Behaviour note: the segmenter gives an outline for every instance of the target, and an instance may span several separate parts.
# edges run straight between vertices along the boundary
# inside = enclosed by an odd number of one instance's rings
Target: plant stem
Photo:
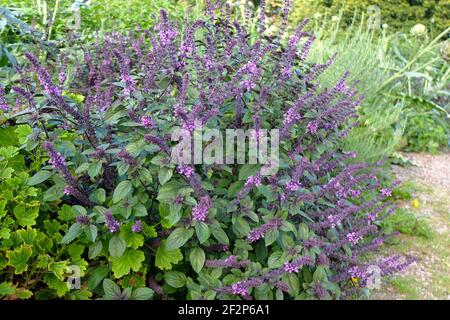
[[[59,0],[56,0],[53,12],[51,24],[49,28],[48,36],[47,40],[49,41],[51,37],[52,29],[53,25],[54,25],[58,9],[59,4]]]
[[[443,37],[450,31],[450,27],[445,30],[432,41],[421,51],[412,59],[401,69],[391,77],[387,80],[380,86],[380,90],[382,89],[393,81],[402,76],[403,73],[413,64],[427,51],[433,46]]]

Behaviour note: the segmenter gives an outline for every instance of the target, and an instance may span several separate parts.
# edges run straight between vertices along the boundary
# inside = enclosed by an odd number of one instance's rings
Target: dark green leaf
[[[187,229],[183,227],[181,227],[176,229],[171,233],[167,239],[167,243],[166,248],[169,250],[171,250],[179,248],[185,244],[192,236],[195,230],[191,229]]]
[[[119,183],[114,191],[113,198],[113,202],[116,203],[128,196],[132,189],[132,185],[130,181],[128,180],[126,180]]]
[[[117,258],[121,257],[123,254],[127,246],[125,240],[118,236],[114,236],[110,239],[109,244],[109,251],[112,257]]]
[[[195,272],[196,271],[198,273],[201,271],[204,265],[205,261],[205,255],[204,250],[198,247],[193,249],[192,250],[189,257],[190,259],[191,264]]]
[[[81,234],[83,230],[82,225],[78,224],[80,223],[74,223],[76,224],[72,224],[67,233],[63,238],[61,241],[62,244],[65,244],[70,242],[80,235]]]
[[[42,170],[40,171],[39,171],[31,177],[28,183],[29,186],[33,186],[41,183],[45,181],[52,176],[52,172],[43,170]]]

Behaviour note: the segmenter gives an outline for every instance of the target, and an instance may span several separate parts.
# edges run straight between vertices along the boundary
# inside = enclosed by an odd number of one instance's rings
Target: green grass
[[[407,201],[412,199],[414,193],[419,193],[417,192],[429,194],[432,193],[432,188],[429,186],[412,181],[405,181],[393,190],[392,195],[393,199],[398,201],[401,200],[405,200]]]
[[[420,299],[420,295],[417,289],[417,282],[415,279],[405,278],[394,278],[390,281],[390,285],[392,285],[398,293],[404,295],[407,300],[416,300]]]
[[[433,238],[433,232],[427,220],[417,217],[414,213],[409,210],[405,208],[399,208],[395,213],[388,217],[383,222],[383,228],[389,233],[393,231],[397,231],[403,234],[431,239]]]

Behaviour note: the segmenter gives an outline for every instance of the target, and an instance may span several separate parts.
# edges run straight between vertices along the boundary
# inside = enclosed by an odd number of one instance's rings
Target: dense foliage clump
[[[343,11],[343,18],[345,25],[349,26],[355,18],[355,11],[364,13],[369,16],[375,17],[379,14],[379,20],[381,24],[385,24],[394,29],[406,32],[416,24],[421,23],[425,25],[437,35],[448,27],[449,13],[450,5],[448,1],[440,0],[330,0],[318,2],[311,0],[298,0],[293,2],[294,5],[291,19],[296,22],[309,15],[313,16],[314,14],[329,15],[329,16],[336,15],[339,11]],[[283,2],[283,0],[268,0],[268,3],[274,8],[278,8]]]
[[[21,277],[30,258],[37,255],[39,228],[46,228],[46,236],[53,237],[61,253],[44,261],[40,257],[33,269],[51,270],[48,275],[34,279],[37,293],[64,296],[73,294],[65,284],[66,266],[77,266],[82,285],[76,297],[104,297],[110,299],[178,298],[201,299],[227,298],[262,299],[310,298],[335,299],[364,292],[376,279],[405,267],[409,263],[398,256],[369,262],[366,254],[378,248],[387,236],[380,231],[379,223],[394,210],[388,200],[392,191],[377,180],[377,163],[351,163],[354,153],[341,151],[342,140],[352,127],[361,98],[345,72],[333,87],[322,90],[316,78],[333,62],[334,57],[324,64],[305,63],[315,35],[304,30],[306,20],[289,36],[285,32],[290,0],[282,11],[283,25],[276,37],[265,36],[265,14],[260,15],[258,36],[250,37],[244,25],[230,19],[230,6],[215,7],[207,1],[207,19],[188,22],[179,30],[163,10],[155,27],[128,34],[112,33],[84,49],[83,56],[63,56],[61,65],[45,65],[32,53],[25,54],[30,64],[20,69],[21,79],[2,93],[2,108],[10,119],[24,123],[30,131],[19,145],[37,160],[48,161],[31,179],[31,197],[39,197],[45,204],[37,206],[35,219],[20,223],[20,210],[14,199],[2,199],[2,225],[7,220],[11,240],[2,242],[1,255],[10,288],[27,285]],[[249,138],[258,144],[267,138],[263,130],[279,129],[279,157],[265,164],[173,163],[171,135],[177,127],[194,134],[200,127],[214,129],[253,129],[254,135]],[[280,169],[269,176],[262,173],[274,160]],[[203,134],[202,143],[207,146],[213,138]],[[36,190],[47,190],[39,196]]]

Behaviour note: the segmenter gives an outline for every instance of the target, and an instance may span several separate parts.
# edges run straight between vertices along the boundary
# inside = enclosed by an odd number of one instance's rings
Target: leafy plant
[[[2,279],[0,296],[9,299],[26,299],[32,297],[34,293],[46,289],[58,296],[62,296],[68,292],[69,288],[65,279],[70,273],[69,266],[79,266],[82,276],[87,265],[81,257],[80,245],[62,246],[59,243],[62,238],[61,232],[66,232],[66,226],[59,221],[49,220],[52,210],[57,211],[57,207],[49,208],[42,200],[42,191],[35,186],[43,180],[42,176],[29,176],[30,169],[40,167],[40,154],[23,156],[21,149],[27,146],[23,143],[32,132],[30,126],[23,125],[16,127],[1,127],[2,140],[0,142],[0,185],[1,189],[0,198],[0,274]],[[60,211],[71,212],[71,208],[65,204]],[[30,160],[34,162],[27,165]]]
[[[321,87],[318,78],[332,62],[312,63],[306,59],[314,40],[314,34],[304,30],[306,20],[284,41],[282,28],[278,37],[265,37],[265,11],[261,10],[259,33],[252,38],[247,37],[245,26],[230,20],[226,6],[223,17],[217,13],[221,8],[207,4],[207,18],[186,23],[179,29],[163,10],[155,27],[140,33],[123,34],[113,33],[85,48],[82,62],[71,56],[77,66],[55,65],[49,69],[30,53],[25,54],[31,65],[23,68],[20,79],[3,98],[6,119],[27,123],[34,129],[30,150],[45,152],[49,161],[33,177],[36,185],[46,189],[43,199],[50,205],[65,204],[59,218],[69,223],[59,244],[71,247],[90,264],[83,281],[87,280],[89,291],[105,298],[130,298],[147,283],[156,295],[166,298],[211,299],[236,298],[279,299],[286,297],[332,299],[355,294],[352,278],[360,278],[357,294],[366,293],[367,267],[376,263],[386,275],[403,268],[408,264],[395,258],[379,261],[365,261],[365,254],[379,247],[385,237],[378,231],[382,219],[393,211],[389,202],[380,202],[390,197],[391,189],[382,187],[376,176],[378,163],[349,163],[356,154],[342,151],[342,139],[350,129],[362,99],[344,73],[328,90]],[[183,128],[183,136],[190,136],[200,126],[209,129],[238,129],[253,130],[249,137],[261,143],[263,129],[280,131],[280,155],[263,164],[239,163],[192,163],[171,161],[175,144],[170,137],[176,129]],[[201,145],[208,146],[213,137],[201,136]],[[263,174],[274,164],[280,165],[271,175]],[[6,105],[15,99],[18,105],[14,111]],[[287,22],[288,6],[281,15]],[[142,289],[145,297],[150,297],[150,290]],[[97,287],[103,280],[103,294]]]
[[[400,1],[398,0],[330,0],[324,1],[302,0],[293,1],[293,11],[291,17],[293,24],[297,23],[306,17],[313,17],[313,15],[319,15],[331,17],[343,11],[343,30],[352,23],[355,12],[362,12],[370,14],[376,17],[377,11],[371,6],[377,6],[380,15],[379,20],[380,24],[385,24],[396,31],[402,31],[406,32],[416,24],[421,23],[427,26],[434,34],[438,34],[448,27],[448,18],[449,6],[448,2],[441,0]],[[268,0],[267,4],[280,4],[284,0]]]
[[[442,147],[447,146],[449,139],[448,129],[435,119],[432,114],[428,113],[418,114],[413,115],[408,119],[407,128],[405,134],[405,150],[410,151],[424,151],[434,153],[438,152]]]
[[[152,296],[154,291],[149,288],[142,288],[134,289],[131,287],[126,288],[122,291],[120,287],[114,282],[106,278],[103,282],[103,289],[105,293],[103,299],[108,300],[149,300]]]

